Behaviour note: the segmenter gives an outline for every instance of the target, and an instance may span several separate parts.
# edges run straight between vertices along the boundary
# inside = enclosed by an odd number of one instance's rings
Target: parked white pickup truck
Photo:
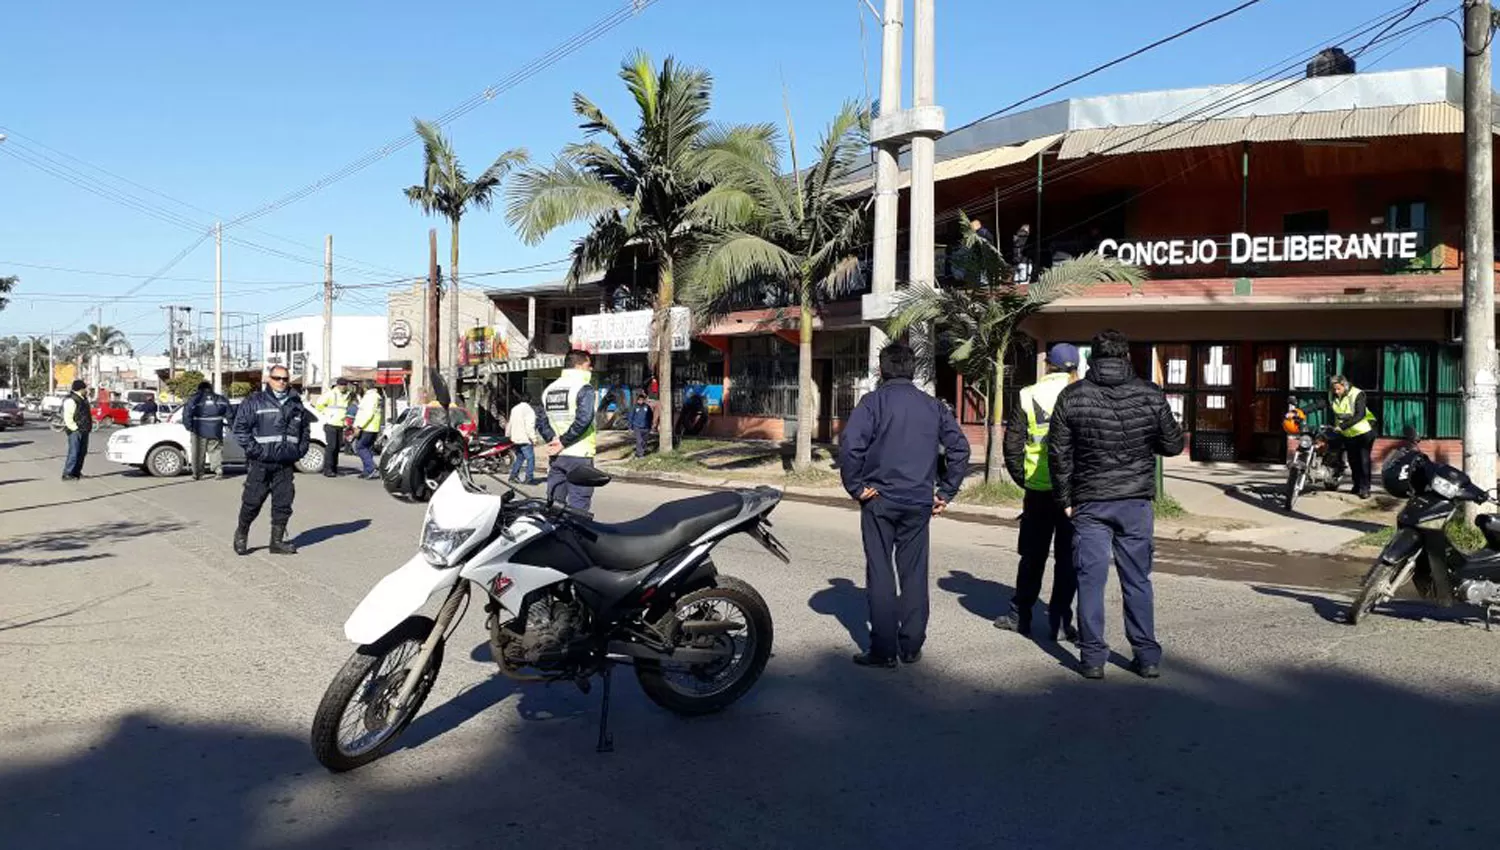
[[[132,466],[158,477],[172,477],[190,471],[191,434],[181,422],[182,411],[178,409],[167,421],[123,429],[112,433],[107,444],[106,457],[109,461]],[[309,450],[296,465],[299,472],[314,473],[322,470],[325,448],[321,421],[316,420],[312,423]],[[226,428],[223,455],[225,465],[244,465],[244,452]],[[238,401],[232,401],[227,421],[232,421],[238,407]]]

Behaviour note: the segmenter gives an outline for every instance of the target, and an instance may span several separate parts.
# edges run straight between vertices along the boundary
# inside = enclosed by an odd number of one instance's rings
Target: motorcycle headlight
[[[1298,440],[1298,446],[1302,449],[1308,449],[1312,447],[1313,443],[1312,437],[1308,435],[1301,435]]]
[[[429,517],[424,526],[421,545],[421,550],[428,563],[439,568],[451,566],[451,556],[478,532],[476,528],[444,528]]]

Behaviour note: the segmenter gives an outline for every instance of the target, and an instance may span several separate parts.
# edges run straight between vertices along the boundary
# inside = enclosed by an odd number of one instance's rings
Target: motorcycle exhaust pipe
[[[689,621],[680,624],[680,628],[683,633],[694,637],[710,635],[726,634],[744,629],[744,624],[725,621]]]

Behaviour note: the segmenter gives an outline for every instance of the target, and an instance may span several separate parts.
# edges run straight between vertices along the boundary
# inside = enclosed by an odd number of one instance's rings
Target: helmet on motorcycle
[[[1290,412],[1284,417],[1282,425],[1284,432],[1289,435],[1295,436],[1303,432],[1302,425],[1305,420],[1305,415],[1302,414],[1300,410],[1295,410]]]
[[[1405,447],[1392,452],[1383,463],[1381,470],[1382,485],[1388,494],[1396,498],[1404,499],[1426,488],[1425,478],[1428,459],[1421,451],[1413,447]]]

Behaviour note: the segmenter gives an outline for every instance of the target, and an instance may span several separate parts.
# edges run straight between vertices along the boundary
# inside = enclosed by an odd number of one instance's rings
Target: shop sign
[[[572,344],[594,353],[642,353],[650,350],[651,329],[654,310],[644,310],[574,316],[573,321]],[[675,352],[689,350],[691,320],[690,313],[687,307],[673,307],[670,316],[672,336],[671,347]]]
[[[479,327],[465,331],[463,343],[459,352],[460,365],[475,365],[493,360],[509,359],[509,343],[494,327]]]
[[[1411,231],[1358,234],[1316,234],[1273,236],[1255,236],[1245,233],[1231,233],[1226,259],[1232,264],[1369,260],[1409,260],[1418,257],[1419,233]],[[1125,263],[1143,266],[1183,266],[1213,264],[1221,258],[1221,245],[1213,238],[1123,242],[1109,238],[1101,242],[1098,251],[1101,256],[1115,258]]]
[[[391,325],[389,335],[389,341],[395,347],[400,348],[404,348],[411,342],[412,336],[412,330],[410,324],[404,319],[397,319]]]

